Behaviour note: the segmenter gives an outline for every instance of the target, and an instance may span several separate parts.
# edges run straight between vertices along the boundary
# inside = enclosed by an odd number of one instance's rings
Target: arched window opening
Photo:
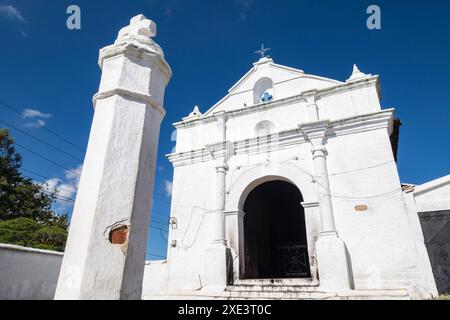
[[[275,126],[272,121],[265,120],[260,122],[255,126],[255,130],[256,136],[265,136],[269,135],[275,131]]]
[[[254,86],[253,92],[254,100],[254,104],[257,104],[271,101],[274,99],[273,84],[273,80],[267,77],[263,77],[256,82]]]

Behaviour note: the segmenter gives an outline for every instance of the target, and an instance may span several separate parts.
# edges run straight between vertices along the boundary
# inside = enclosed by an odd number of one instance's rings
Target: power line
[[[41,189],[43,193],[49,196],[51,196],[53,195],[55,199],[67,202],[71,202],[73,204],[75,200],[76,199],[73,199],[66,197],[60,195],[54,194],[53,193],[49,191],[44,189],[44,190]],[[27,188],[29,189],[33,189],[33,187],[28,185],[21,185],[19,186]]]
[[[49,180],[54,178],[52,178],[48,177],[35,172],[27,169],[21,168],[19,169],[26,172],[27,172],[30,174],[40,177],[42,179]],[[71,191],[73,191],[77,192],[77,189],[74,187],[70,186],[66,184],[63,185],[65,186],[59,186],[66,188],[71,189]],[[35,179],[35,178],[25,175],[23,175],[31,179]],[[43,182],[47,182],[45,181],[40,181]],[[65,189],[68,191],[70,190]]]
[[[160,195],[156,193],[155,192],[154,190],[153,197],[154,199],[159,200],[165,202],[165,203],[170,205],[170,202],[168,200],[164,198]]]
[[[22,171],[24,171],[29,173],[30,174],[37,176],[41,178],[41,182],[45,182],[47,181],[42,181],[42,179],[48,180],[53,178],[49,177],[36,172],[28,169],[22,168],[19,169]],[[151,220],[159,225],[168,227],[169,222],[165,220],[161,220],[154,217],[152,217]],[[56,188],[56,189],[60,189],[68,191],[72,191],[76,192],[79,191],[75,188],[71,186],[67,185],[61,185],[57,187]],[[156,209],[152,210],[158,212],[161,216],[164,214],[165,218],[166,216],[167,215]],[[24,176],[31,179],[36,179],[34,178],[24,174]]]
[[[33,154],[53,164],[57,166],[73,173],[76,175],[80,176],[81,175],[77,172],[50,159],[20,144],[16,142],[15,145],[16,145]]]
[[[33,119],[27,118],[27,120],[32,122],[39,126],[41,128],[45,130],[59,138],[74,147],[80,151],[84,153],[84,150],[80,147],[70,141],[54,131],[44,126],[43,126]],[[8,104],[1,100],[0,99],[0,104],[11,111],[16,113],[23,117],[23,113],[17,109]]]
[[[1,120],[0,119],[0,123],[2,123],[17,131],[40,143],[41,143],[53,149],[70,157],[78,161],[84,162],[83,161],[83,160],[59,148],[40,139],[36,137],[31,135],[24,131],[8,123]]]
[[[149,228],[165,232],[167,232],[169,231],[155,226],[152,226],[150,223]]]
[[[163,234],[161,230],[160,232],[161,238],[166,242],[168,242],[168,240]]]
[[[69,192],[76,193],[77,191],[78,190],[68,185],[62,184],[59,185],[54,188],[58,190],[64,190]],[[32,180],[36,180],[41,183],[45,183],[48,181],[40,181],[32,177],[28,176],[24,174],[23,175],[23,176]]]
[[[160,222],[156,220],[152,219],[151,220],[151,221],[158,225],[164,227],[166,227],[170,224],[166,223]]]
[[[149,256],[160,258],[166,259],[165,258],[167,257],[165,256],[160,255],[158,254],[152,253],[148,253],[146,254],[147,258]]]
[[[152,217],[152,221],[154,221],[165,224],[168,224],[170,222],[168,220],[164,221],[157,219]]]

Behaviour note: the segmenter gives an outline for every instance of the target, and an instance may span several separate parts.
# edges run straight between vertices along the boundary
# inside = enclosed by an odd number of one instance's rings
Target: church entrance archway
[[[254,188],[248,195],[245,201],[243,210],[245,214],[244,219],[244,232],[245,274],[240,278],[245,279],[303,278],[311,278],[309,261],[306,230],[304,209],[301,204],[303,200],[300,190],[293,184],[286,181],[276,180],[263,183]]]

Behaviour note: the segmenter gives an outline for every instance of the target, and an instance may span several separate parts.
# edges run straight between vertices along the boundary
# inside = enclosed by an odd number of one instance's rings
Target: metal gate
[[[290,245],[283,245],[278,248],[279,254],[280,270],[281,276],[285,278],[300,277],[310,277],[307,245]]]
[[[428,253],[432,267],[434,276],[439,294],[450,294],[450,215],[450,211],[445,211],[425,212],[419,213],[420,220]]]

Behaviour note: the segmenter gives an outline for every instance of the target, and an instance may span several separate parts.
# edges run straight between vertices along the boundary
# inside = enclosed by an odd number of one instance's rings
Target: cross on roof
[[[146,18],[144,15],[140,14],[132,18],[129,25],[121,29],[118,36],[120,38],[132,35],[133,36],[144,35],[142,36],[152,37],[156,36],[156,24],[152,21]]]
[[[257,54],[261,55],[261,59],[262,58],[266,57],[266,52],[272,49],[270,48],[264,48],[264,44],[262,44],[261,47],[261,49],[254,52],[256,54]]]

